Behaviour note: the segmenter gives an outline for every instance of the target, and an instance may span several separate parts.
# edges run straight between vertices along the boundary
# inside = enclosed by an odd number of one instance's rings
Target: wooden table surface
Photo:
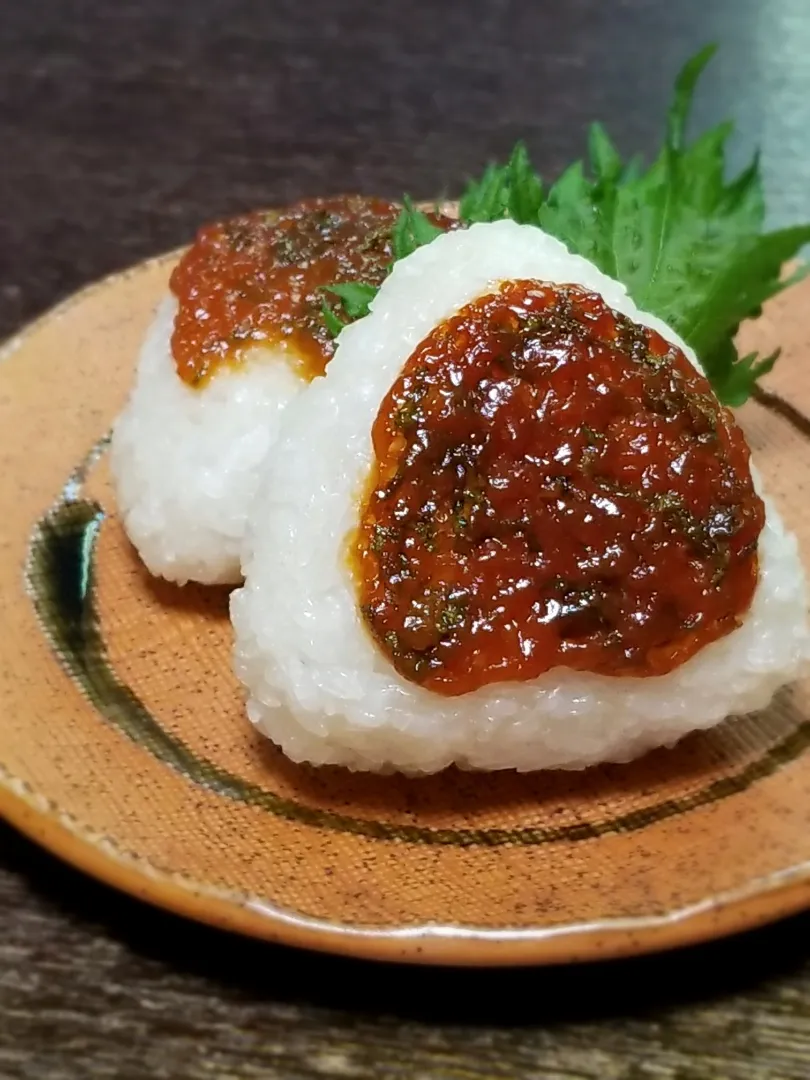
[[[584,124],[604,118],[627,152],[654,149],[674,72],[707,39],[723,44],[700,98],[702,120],[738,116],[737,161],[761,144],[773,223],[784,224],[810,214],[810,2],[804,0],[409,0],[408,4],[367,0],[139,0],[8,0],[0,6],[0,333],[6,334],[78,286],[135,260],[186,241],[200,221],[240,209],[338,189],[420,196],[454,192],[462,178],[524,136],[545,174],[552,175],[582,150]],[[236,940],[146,908],[67,869],[0,824],[0,1077],[62,1078],[555,1077],[600,1080],[725,1080],[810,1078],[810,918],[804,917],[741,938],[668,956],[556,971],[452,972],[364,965]]]

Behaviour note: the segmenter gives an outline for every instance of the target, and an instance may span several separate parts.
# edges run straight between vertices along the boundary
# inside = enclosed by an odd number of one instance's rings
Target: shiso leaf
[[[536,223],[543,200],[543,190],[542,183],[532,167],[526,146],[520,141],[516,146],[507,165],[508,179],[508,216],[519,223]]]
[[[363,317],[368,314],[370,303],[377,291],[376,287],[370,284],[359,282],[347,282],[322,287],[325,291],[337,297],[341,302],[346,315],[352,320]]]
[[[729,407],[737,407],[745,403],[752,391],[757,380],[771,370],[780,354],[778,349],[768,356],[761,359],[754,352],[741,358],[732,339],[729,338],[712,359],[715,375],[708,374],[718,396]]]
[[[599,123],[590,126],[587,160],[571,163],[546,193],[523,143],[518,143],[506,164],[490,163],[480,178],[469,183],[458,205],[463,224],[509,219],[539,226],[622,284],[640,308],[660,317],[695,350],[720,401],[736,407],[748,399],[757,380],[773,368],[779,353],[739,357],[733,340],[742,321],[758,316],[764,303],[797,279],[783,276],[783,268],[810,240],[810,223],[764,233],[765,205],[758,154],[740,174],[727,181],[726,147],[734,128],[731,122],[720,123],[690,143],[686,134],[696,87],[717,48],[710,44],[686,63],[677,78],[662,147],[648,168],[637,157],[625,163],[606,130]],[[393,232],[394,259],[403,258],[441,232],[408,199]]]
[[[347,323],[363,317],[368,314],[371,303],[380,287],[364,282],[351,282],[323,286],[322,291],[332,294],[340,300],[346,319],[342,319],[326,301],[322,302],[321,313],[330,336],[337,337]],[[432,223],[427,214],[415,207],[407,194],[403,199],[403,207],[393,227],[391,236],[393,261],[397,261],[410,255],[418,248],[430,242],[443,231]]]
[[[490,222],[506,216],[507,197],[504,180],[505,168],[490,162],[480,180],[470,182],[459,203],[459,216],[465,223]]]
[[[413,206],[411,199],[406,195],[403,199],[403,207],[392,230],[392,243],[394,262],[404,258],[413,253],[416,249],[429,243],[442,233],[442,229],[432,223],[426,214]]]
[[[461,220],[469,224],[476,222],[489,222],[503,218],[509,218],[522,224],[536,224],[539,211],[543,201],[543,190],[541,181],[532,166],[524,143],[518,141],[506,165],[489,164],[480,180],[472,180],[460,200],[459,213]]]
[[[321,304],[321,316],[328,333],[334,338],[338,336],[347,323],[340,319],[329,305],[325,299]]]
[[[604,127],[600,123],[594,122],[589,129],[589,152],[594,174],[597,180],[603,183],[613,184],[619,181],[624,168],[619,154],[617,150]]]
[[[657,158],[647,170],[621,169],[618,157],[592,130],[589,178],[580,162],[568,169],[552,188],[539,215],[539,225],[563,241],[570,250],[591,260],[603,271],[621,281],[640,308],[659,316],[695,350],[721,402],[738,406],[748,398],[758,378],[772,369],[778,353],[760,360],[755,354],[739,359],[733,340],[741,322],[759,314],[763,303],[789,284],[782,276],[782,267],[810,241],[810,224],[763,234],[765,207],[758,156],[736,178],[726,182],[726,146],[733,124],[722,123],[688,145],[685,134],[696,84],[716,49],[710,45],[687,63],[678,78],[668,117],[666,140]]]

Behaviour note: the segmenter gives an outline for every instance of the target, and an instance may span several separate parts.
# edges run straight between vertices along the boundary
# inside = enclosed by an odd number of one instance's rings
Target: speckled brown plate
[[[0,515],[3,521],[0,566],[0,813],[53,852],[117,887],[189,917],[271,940],[368,957],[437,963],[506,964],[562,962],[673,947],[750,927],[810,904],[810,681],[784,691],[769,710],[628,765],[572,774],[464,774],[453,770],[429,779],[382,778],[294,766],[254,733],[243,714],[240,690],[229,670],[230,640],[226,591],[189,586],[183,590],[149,579],[127,544],[117,516],[104,453],[106,432],[126,395],[139,342],[174,261],[170,255],[93,286],[43,318],[7,347],[0,370]],[[810,377],[810,281],[780,298],[748,332],[748,344],[784,346],[784,356],[760,397],[741,411],[760,469],[810,558]]]

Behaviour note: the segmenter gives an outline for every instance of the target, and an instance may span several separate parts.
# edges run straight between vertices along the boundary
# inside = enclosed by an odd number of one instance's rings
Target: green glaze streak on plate
[[[193,782],[224,797],[306,825],[342,831],[381,840],[461,846],[518,844],[531,845],[553,842],[590,840],[609,833],[634,831],[738,793],[793,759],[810,745],[810,722],[803,722],[780,743],[736,774],[716,781],[690,796],[669,800],[601,822],[582,822],[567,826],[476,830],[432,829],[361,819],[313,808],[276,795],[225,770],[191,751],[180,739],[163,729],[130,688],[118,679],[109,662],[94,602],[93,587],[95,543],[106,513],[99,505],[81,498],[82,485],[90,467],[106,449],[109,438],[102,439],[70,477],[57,503],[36,526],[31,539],[26,574],[28,589],[44,632],[61,664],[104,718],[129,738]]]

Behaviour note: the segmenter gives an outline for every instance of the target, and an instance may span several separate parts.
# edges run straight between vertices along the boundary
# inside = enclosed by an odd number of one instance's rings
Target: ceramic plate
[[[725,725],[631,764],[568,774],[467,774],[453,770],[428,779],[383,778],[293,765],[254,732],[244,715],[240,690],[231,672],[226,590],[190,586],[180,589],[149,578],[128,545],[117,516],[105,452],[107,433],[130,385],[137,348],[177,255],[153,261],[90,288],[41,319],[7,347],[0,371],[0,544],[0,813],[51,851],[111,884],[185,916],[274,941],[373,958],[459,964],[511,964],[561,962],[668,948],[740,930],[810,905],[810,680],[783,692],[765,713]],[[780,297],[748,331],[747,345],[784,347],[783,358],[760,396],[740,412],[758,462],[790,526],[798,532],[810,565],[810,368],[810,281]]]

